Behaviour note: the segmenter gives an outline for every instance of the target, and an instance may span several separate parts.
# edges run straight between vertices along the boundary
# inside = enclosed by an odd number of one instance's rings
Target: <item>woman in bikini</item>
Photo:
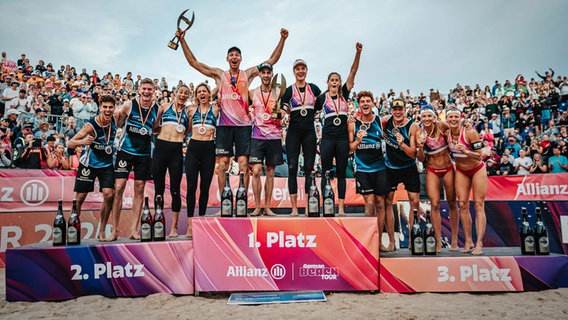
[[[420,130],[418,134],[414,136],[416,140],[416,144],[418,148],[417,157],[419,161],[424,162],[426,169],[426,190],[431,203],[431,215],[436,237],[436,248],[437,252],[441,252],[442,246],[441,238],[440,191],[440,177],[442,180],[450,212],[451,238],[451,244],[450,251],[458,251],[458,232],[459,228],[458,213],[454,184],[455,170],[449,152],[445,134],[443,132],[448,130],[448,125],[443,122],[437,121],[437,114],[432,106],[428,106],[423,107],[420,113]]]
[[[466,119],[462,125],[462,112],[456,108],[451,108],[446,111],[446,120],[450,128],[445,131],[448,140],[448,144],[455,161],[456,170],[455,181],[455,188],[457,197],[459,201],[460,215],[465,238],[465,243],[463,253],[471,252],[474,256],[483,254],[483,240],[486,228],[486,218],[484,205],[488,182],[486,169],[482,160],[481,150],[483,146],[478,134],[471,126]],[[473,193],[473,197],[476,216],[476,223],[477,241],[474,246],[472,235],[472,221],[469,208],[469,197],[471,191]]]

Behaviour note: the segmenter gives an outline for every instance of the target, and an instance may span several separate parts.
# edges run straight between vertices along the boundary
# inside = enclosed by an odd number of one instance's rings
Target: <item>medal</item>
[[[240,99],[239,98],[239,96],[236,92],[232,92],[234,93],[231,93],[231,99],[236,100]]]
[[[182,133],[184,130],[184,126],[180,124],[176,125],[176,130],[178,133]]]
[[[330,95],[329,97],[331,100],[332,101],[335,112],[335,119],[333,120],[333,124],[336,126],[340,126],[342,122],[340,118],[339,119],[339,114],[341,106],[340,96],[338,95],[336,99],[336,100],[333,99],[332,99]],[[337,103],[336,105],[336,101],[337,100]]]
[[[112,153],[113,149],[111,145],[107,145],[104,150],[105,150],[105,153],[110,155]]]
[[[198,132],[199,134],[204,135],[205,135],[207,130],[206,129],[204,126],[200,126],[202,127],[199,127]]]
[[[369,124],[362,122],[361,127],[360,125],[360,130],[363,131],[367,132],[366,131],[368,130],[369,126]]]
[[[339,117],[335,117],[333,121],[333,124],[336,126],[340,126],[342,121],[341,120]]]
[[[151,112],[150,108],[145,115],[146,116],[142,116],[142,109],[141,105],[139,101],[137,101],[140,114],[142,127],[140,128],[139,133],[144,136],[145,135],[147,135],[149,131],[144,127]]]
[[[306,117],[308,113],[306,108],[304,107],[302,107],[300,111],[300,115],[303,117]]]
[[[394,136],[395,134],[395,136],[400,133],[400,129],[399,131],[398,127],[394,127],[391,131]]]
[[[148,130],[144,127],[141,127],[139,131],[140,135],[144,135],[143,136],[148,134]]]
[[[185,128],[181,123],[181,121],[183,117],[184,108],[182,105],[182,108],[178,114],[178,110],[177,112],[175,108],[172,108],[173,112],[174,111],[176,118],[177,124],[175,128],[178,133],[183,133],[185,129]],[[174,105],[173,103],[172,105]]]
[[[270,115],[267,113],[266,113],[262,115],[262,117],[264,121],[268,121],[270,119]]]

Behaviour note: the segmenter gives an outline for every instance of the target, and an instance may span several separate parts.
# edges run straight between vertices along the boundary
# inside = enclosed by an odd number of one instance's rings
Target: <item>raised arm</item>
[[[221,78],[222,74],[222,70],[218,68],[211,67],[203,63],[198,61],[185,40],[186,31],[182,31],[179,28],[176,32],[176,36],[179,38],[182,49],[184,53],[185,57],[189,64],[193,68],[204,75],[213,79],[217,82]]]
[[[280,35],[281,37],[276,47],[269,58],[269,59],[265,61],[274,66],[279,60],[283,51],[284,45],[286,40],[288,36],[288,30],[283,27],[280,31]],[[259,69],[255,66],[254,66],[247,69],[246,72],[247,77],[249,80],[249,84],[259,73]]]
[[[350,92],[354,85],[355,74],[356,75],[359,65],[361,53],[363,46],[361,43],[357,42],[356,45],[356,52],[354,60],[351,67],[349,75],[345,83],[346,87]]]
[[[93,128],[92,125],[88,124],[84,126],[83,126],[79,132],[73,136],[74,137],[68,141],[67,147],[71,149],[75,149],[77,146],[81,146],[90,145],[93,141],[95,137],[95,133]]]
[[[122,127],[128,116],[131,110],[132,106],[132,100],[128,100],[130,101],[125,102],[121,108],[116,110],[114,114],[114,116],[116,123],[117,127]]]

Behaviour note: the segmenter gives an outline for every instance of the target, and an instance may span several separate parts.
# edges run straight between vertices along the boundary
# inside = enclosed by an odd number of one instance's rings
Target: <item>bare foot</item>
[[[379,249],[381,253],[382,252],[389,252],[388,248],[384,247],[385,246],[381,244]]]
[[[470,253],[470,252],[474,246],[473,243],[469,242],[471,243],[467,243],[464,245],[464,249],[460,252],[465,253]]]
[[[139,232],[133,231],[132,231],[129,237],[130,239],[135,240],[139,240],[140,238],[139,234],[137,233]]]
[[[100,231],[102,232],[99,232],[96,239],[99,241],[104,242],[106,241],[106,239],[104,231]]]
[[[453,241],[452,240],[451,246],[449,250],[450,251],[458,251],[459,249],[457,242],[457,240]]]
[[[298,216],[299,214],[297,208],[293,208],[291,214],[290,212],[290,216]]]
[[[218,212],[213,215],[216,217],[220,217],[221,215],[221,211]]]
[[[169,235],[167,236],[170,238],[176,238],[178,237],[177,228],[172,228]]]
[[[105,241],[108,242],[112,242],[117,240],[118,238],[118,231],[113,231],[115,232],[112,232],[110,237],[109,238],[105,238]]]
[[[262,214],[261,208],[258,208],[258,207],[249,215],[252,216],[261,216]]]
[[[396,250],[396,246],[394,242],[389,242],[389,246],[387,248],[388,251],[391,252]]]
[[[473,255],[481,255],[483,254],[482,247],[480,246],[476,246],[471,253]]]
[[[267,216],[276,216],[278,215],[273,212],[273,210],[272,212],[270,208],[265,208],[265,210],[264,214]]]
[[[338,214],[338,216],[346,216],[345,212],[343,211],[339,211]]]

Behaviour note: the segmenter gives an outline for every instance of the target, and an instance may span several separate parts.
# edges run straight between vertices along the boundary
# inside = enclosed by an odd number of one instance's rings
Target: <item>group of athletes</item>
[[[327,80],[327,89],[324,93],[315,84],[306,82],[308,67],[305,61],[298,59],[293,64],[295,82],[283,91],[272,90],[273,68],[282,54],[288,31],[281,28],[279,41],[271,56],[261,64],[244,70],[240,69],[242,58],[240,49],[232,46],[227,53],[228,70],[212,67],[198,61],[185,40],[185,31],[178,30],[176,34],[190,66],[215,81],[216,89],[202,83],[195,87],[195,104],[188,105],[190,90],[183,84],[176,88],[174,102],[158,106],[153,98],[154,86],[150,79],[143,79],[140,84],[138,97],[126,103],[119,110],[115,110],[116,102],[112,96],[101,96],[100,113],[88,122],[69,142],[69,149],[83,144],[75,187],[79,210],[88,193],[94,190],[94,180],[98,177],[103,196],[99,241],[116,241],[125,186],[130,172],[134,172],[134,192],[130,238],[139,239],[139,223],[146,181],[153,178],[156,195],[163,195],[165,188],[165,174],[169,172],[172,215],[171,237],[177,236],[177,227],[181,206],[180,186],[185,164],[187,191],[188,237],[192,234],[190,218],[194,216],[198,176],[200,193],[198,204],[200,217],[205,214],[217,157],[218,167],[218,185],[222,187],[232,157],[236,158],[240,171],[245,173],[245,189],[249,184],[249,165],[252,170],[252,188],[256,206],[251,216],[276,215],[270,209],[275,167],[283,163],[282,148],[282,120],[287,113],[289,119],[286,140],[287,161],[289,172],[288,185],[292,209],[291,216],[298,216],[297,189],[298,158],[302,151],[305,168],[314,168],[317,140],[314,124],[316,116],[322,113],[324,120],[320,145],[322,171],[332,170],[335,163],[339,215],[345,215],[346,169],[350,152],[354,153],[357,192],[363,195],[366,215],[377,216],[379,231],[386,227],[389,238],[389,246],[380,245],[381,252],[395,250],[393,202],[394,192],[399,184],[403,183],[408,194],[411,210],[419,209],[420,181],[415,159],[426,163],[426,190],[431,201],[432,218],[437,238],[437,250],[441,252],[440,184],[442,180],[450,210],[452,237],[450,250],[458,250],[458,209],[456,198],[460,201],[459,211],[465,238],[463,251],[481,255],[486,222],[484,208],[487,178],[481,155],[482,144],[477,133],[455,108],[446,110],[446,121],[440,121],[434,108],[426,106],[421,110],[419,123],[406,118],[406,102],[398,98],[391,102],[391,115],[380,118],[372,113],[374,98],[370,91],[362,91],[357,94],[360,117],[349,117],[348,100],[358,68],[363,45],[357,42],[355,57],[345,83],[337,72],[330,73]],[[472,240],[472,221],[469,209],[469,191],[473,191],[476,220],[477,242]],[[261,204],[261,175],[264,166],[266,175],[264,205]],[[114,228],[108,238],[104,234],[112,211]],[[113,162],[116,128],[123,128]],[[260,87],[250,90],[249,86],[257,75],[261,81]],[[183,145],[186,135],[191,135],[187,148],[184,164]],[[311,180],[305,179],[305,193],[309,192]],[[152,151],[152,134],[157,134]],[[322,176],[321,187],[325,186],[326,178]]]

